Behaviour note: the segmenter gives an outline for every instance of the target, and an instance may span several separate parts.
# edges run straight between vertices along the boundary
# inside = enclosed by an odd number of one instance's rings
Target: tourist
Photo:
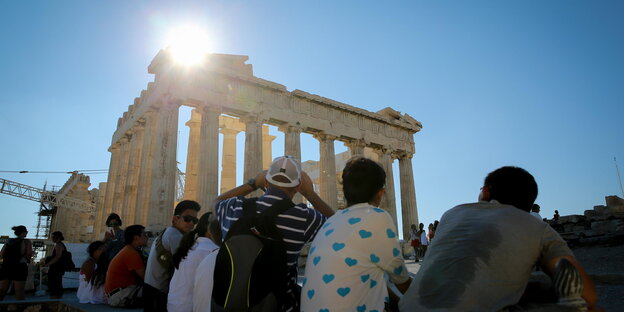
[[[419,232],[421,244],[419,248],[419,259],[423,259],[427,250],[428,243],[427,234],[425,230],[424,229],[424,225],[425,224],[421,223],[419,225],[419,229],[418,234]]]
[[[125,246],[124,241],[124,231],[125,230],[121,229],[122,221],[119,215],[115,213],[111,213],[107,218],[105,223],[107,227],[104,237],[104,241],[106,245],[105,249],[106,255],[109,261]]]
[[[66,250],[66,248],[62,241],[65,239],[61,231],[56,231],[51,234],[51,238],[55,245],[52,255],[46,258],[43,266],[48,267],[48,292],[51,299],[60,299],[63,294],[62,278],[65,272],[65,266],[63,262],[63,254]]]
[[[542,220],[542,218],[540,214],[539,215],[540,210],[540,206],[537,204],[533,204],[533,205],[530,212],[531,215],[540,220]]]
[[[184,234],[192,231],[195,225],[198,221],[197,216],[200,206],[197,202],[190,200],[184,200],[176,205],[171,223],[172,225],[168,227],[156,238],[152,244],[147,263],[145,278],[145,284],[143,292],[144,311],[167,311],[167,299],[169,288],[169,283],[174,271],[173,262],[173,254],[177,249]]]
[[[451,209],[443,215],[436,233],[435,243],[429,247],[428,254],[416,275],[413,283],[400,301],[401,311],[434,310],[465,311],[497,311],[519,303],[535,265],[538,262],[545,272],[552,277],[559,260],[566,259],[574,265],[583,279],[583,296],[591,309],[596,303],[596,295],[593,283],[583,269],[576,261],[566,243],[551,227],[529,214],[538,192],[537,185],[532,175],[519,167],[502,167],[488,174],[479,195],[479,202],[461,205]]]
[[[277,202],[285,198],[291,199],[298,192],[310,202],[315,209],[310,208],[304,203],[296,204],[275,218],[275,223],[280,230],[287,250],[288,282],[287,288],[288,300],[279,310],[286,311],[292,309],[297,310],[299,305],[299,287],[297,283],[297,265],[300,251],[305,243],[311,240],[328,217],[333,215],[333,211],[314,191],[312,182],[308,175],[302,171],[300,161],[291,156],[282,156],[274,159],[267,172],[261,172],[244,184],[222,194],[216,200],[215,209],[222,231],[222,237],[226,238],[229,228],[243,215],[242,198],[261,187],[267,187],[266,192],[256,200],[256,207],[259,211],[263,211]]]
[[[32,245],[31,241],[25,238],[28,232],[25,226],[20,225],[12,227],[16,238],[9,239],[0,252],[0,256],[3,260],[0,272],[0,301],[3,300],[9,288],[9,285],[12,280],[16,300],[25,300],[24,292],[25,284],[28,274],[28,265],[33,255]]]
[[[380,165],[367,158],[357,157],[348,161],[342,173],[343,191],[348,207],[338,212],[327,221],[312,243],[305,269],[305,278],[301,298],[301,311],[321,311],[325,310],[338,311],[384,311],[385,304],[389,302],[390,297],[396,300],[394,293],[390,294],[386,283],[385,274],[400,292],[405,292],[411,281],[401,255],[397,231],[393,219],[385,210],[378,208],[385,191],[384,187],[386,176]]]
[[[414,251],[414,259],[417,263],[418,261],[418,250],[421,244],[421,240],[417,228],[415,224],[411,224],[410,227],[410,244]]]
[[[82,264],[79,275],[79,285],[77,295],[80,303],[103,304],[107,303],[103,285],[102,284],[94,285],[93,280],[95,278],[100,258],[104,258],[103,254],[105,250],[105,244],[101,241],[95,241],[88,245],[87,251],[89,258]]]
[[[210,222],[209,227],[213,242],[217,245],[217,248],[208,253],[202,261],[199,264],[196,269],[195,273],[193,286],[192,309],[193,312],[211,312],[212,297],[206,294],[212,294],[213,286],[213,279],[217,256],[221,245],[221,231],[219,221],[213,217]]]
[[[142,286],[145,274],[145,266],[141,249],[148,244],[143,225],[133,225],[126,228],[124,232],[124,239],[125,245],[113,259],[109,265],[105,280],[105,291],[108,297],[108,304],[113,307],[136,308],[141,306],[141,300]]]
[[[434,226],[431,222],[428,227],[428,233],[427,235],[428,241],[430,244],[433,239],[435,234]]]
[[[194,282],[197,276],[196,272],[199,265],[208,255],[218,249],[221,239],[221,235],[218,222],[215,217],[211,219],[211,211],[201,216],[195,229],[185,234],[182,239],[176,252],[173,256],[173,263],[176,268],[170,283],[167,304],[167,308],[169,312],[193,311],[193,302]],[[210,289],[202,288],[201,291],[203,297],[210,298],[209,294],[213,293],[211,286]],[[212,275],[200,277],[208,281],[212,281]]]
[[[553,216],[553,221],[557,222],[559,220],[560,216],[558,210],[555,210],[555,212]]]

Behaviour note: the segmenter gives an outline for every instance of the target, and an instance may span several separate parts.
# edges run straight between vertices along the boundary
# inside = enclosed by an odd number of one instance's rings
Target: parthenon
[[[191,120],[186,123],[190,129],[184,198],[197,200],[205,211],[220,192],[236,185],[236,168],[243,168],[243,176],[245,180],[254,176],[269,164],[271,159],[271,141],[275,138],[268,134],[267,125],[276,126],[284,135],[284,153],[301,159],[301,133],[310,134],[319,141],[319,195],[332,207],[338,207],[338,184],[334,142],[344,142],[351,155],[364,155],[365,148],[374,152],[378,161],[387,172],[386,195],[382,205],[397,221],[394,180],[392,165],[396,158],[399,163],[401,211],[405,236],[409,225],[418,221],[412,164],[412,157],[415,151],[413,135],[422,128],[422,124],[407,114],[402,114],[388,107],[375,113],[299,90],[288,91],[286,87],[254,76],[251,64],[246,64],[248,56],[217,54],[207,54],[202,66],[190,67],[176,64],[167,50],[161,50],[148,67],[148,72],[154,75],[154,79],[120,118],[110,146],[111,158],[107,182],[99,185],[103,200],[96,210],[94,235],[98,238],[105,228],[104,221],[110,212],[119,213],[125,224],[144,224],[148,230],[158,231],[169,224],[175,201],[177,131],[180,105],[193,107]],[[241,167],[236,164],[236,134],[245,131],[244,163]],[[223,136],[221,156],[222,168],[218,169],[220,132]]]

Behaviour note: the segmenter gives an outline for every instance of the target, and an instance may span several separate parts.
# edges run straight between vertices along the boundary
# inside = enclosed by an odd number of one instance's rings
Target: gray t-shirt
[[[435,236],[430,245],[421,267],[399,304],[401,311],[432,310],[467,311],[495,311],[517,303],[522,295],[535,264],[540,260],[547,260],[561,256],[574,256],[564,240],[546,223],[515,207],[492,201],[461,205],[446,212],[442,217]]]
[[[155,239],[151,247],[147,263],[145,275],[145,283],[167,294],[169,284],[171,277],[167,271],[161,266],[157,259],[156,243],[157,239]],[[174,227],[167,227],[162,237],[162,243],[164,248],[168,250],[173,254],[178,247],[183,235],[184,234]]]

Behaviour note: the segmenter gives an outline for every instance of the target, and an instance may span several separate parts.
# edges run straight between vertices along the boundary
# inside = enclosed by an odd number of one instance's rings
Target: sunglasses
[[[176,216],[181,218],[186,222],[192,222],[193,224],[197,224],[198,222],[198,218],[192,216],[186,215],[182,216],[180,215],[176,215]]]

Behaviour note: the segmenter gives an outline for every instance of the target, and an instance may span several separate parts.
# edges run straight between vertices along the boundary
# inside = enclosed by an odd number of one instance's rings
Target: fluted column
[[[345,146],[348,147],[351,157],[360,156],[364,156],[364,149],[366,145],[365,141],[363,140],[351,140],[353,141],[345,142]]]
[[[200,141],[201,116],[197,109],[193,109],[191,112],[191,119],[186,124],[189,128],[189,139],[187,153],[184,194],[184,199],[193,200],[197,201],[198,198],[197,193],[198,173],[199,159],[200,155],[199,151]]]
[[[176,103],[166,100],[160,105],[157,117],[159,120],[155,133],[156,137],[152,147],[154,151],[152,162],[152,172],[148,210],[146,228],[153,231],[160,231],[165,226],[170,224],[175,200],[175,192],[177,168],[176,163],[177,133],[179,111]]]
[[[397,220],[397,216],[395,195],[395,191],[393,173],[393,159],[389,150],[385,148],[379,148],[374,150],[378,154],[379,162],[386,173],[385,194],[381,203],[381,208],[387,211],[392,217],[396,227],[398,223]]]
[[[262,169],[262,134],[261,130],[262,122],[255,117],[249,116],[242,119],[246,127],[245,139],[244,170],[244,180],[246,181],[259,173]]]
[[[411,224],[414,224],[418,226],[418,218],[416,201],[412,163],[412,155],[410,154],[403,153],[399,155],[401,198],[402,213],[403,233],[404,239],[409,239],[409,229]]]
[[[139,171],[142,151],[144,134],[144,123],[140,123],[133,128],[134,132],[131,139],[130,144],[128,169],[128,173],[125,185],[122,213],[122,221],[134,224],[137,196],[137,186],[139,178]]]
[[[125,134],[120,140],[121,148],[120,159],[121,163],[119,169],[119,171],[116,178],[114,194],[112,211],[120,215],[122,215],[124,192],[126,179],[128,171],[128,165],[130,156],[129,152],[130,146],[129,142],[132,134]]]
[[[152,176],[154,172],[153,167],[156,155],[158,151],[156,144],[157,132],[160,120],[157,109],[151,109],[146,112],[143,117],[145,122],[144,137],[141,150],[143,151],[141,155],[139,170],[139,177],[137,185],[137,194],[134,214],[135,218],[133,224],[140,224],[146,226],[148,223],[148,218],[151,187],[152,187]],[[149,229],[152,230],[161,230],[159,229]]]
[[[336,170],[334,144],[335,136],[324,134],[321,133],[313,136],[319,140],[320,150],[320,196],[333,210],[337,209],[337,183]]]
[[[222,165],[221,176],[220,193],[227,191],[236,187],[236,136],[241,131],[226,128],[222,128],[220,131],[223,135]]]
[[[269,134],[269,126],[262,126],[262,166],[263,170],[267,170],[272,162],[272,141],[276,139],[276,137]]]
[[[214,108],[209,106],[204,106],[201,111],[200,146],[200,154],[198,172],[198,201],[201,207],[201,214],[213,210],[210,206],[211,202],[218,196],[218,158],[219,152],[218,148],[219,144],[219,118],[220,112]]]
[[[112,205],[114,189],[114,181],[116,177],[117,172],[119,163],[120,150],[120,146],[118,142],[114,142],[109,149],[111,157],[105,191],[104,195],[104,199],[100,209],[98,211],[98,220],[101,220],[95,224],[94,232],[96,236],[96,238],[101,239],[100,235],[104,233],[106,225],[104,223],[108,215],[112,210]]]
[[[284,151],[285,155],[289,155],[294,157],[301,162],[301,150],[300,135],[302,131],[302,128],[298,126],[286,125],[279,128],[278,130],[282,131],[286,135],[284,136],[285,142]],[[296,193],[292,202],[299,203],[303,201],[303,197],[300,193]]]

